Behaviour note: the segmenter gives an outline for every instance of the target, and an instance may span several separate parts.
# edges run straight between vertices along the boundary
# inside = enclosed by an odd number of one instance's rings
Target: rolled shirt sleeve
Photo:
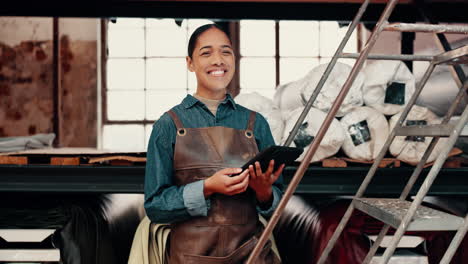
[[[183,196],[184,204],[187,209],[188,213],[192,216],[207,216],[210,205],[210,199],[205,199],[204,194],[204,180],[199,180],[186,185],[183,192]]]

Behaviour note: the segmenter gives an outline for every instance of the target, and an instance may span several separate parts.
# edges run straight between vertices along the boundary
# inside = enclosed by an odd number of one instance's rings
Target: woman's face
[[[201,34],[198,38],[191,58],[187,56],[187,66],[190,71],[195,73],[197,80],[197,94],[203,97],[213,99],[222,99],[226,92],[226,88],[232,79],[235,71],[235,58],[230,41],[224,32],[216,28],[210,28]]]

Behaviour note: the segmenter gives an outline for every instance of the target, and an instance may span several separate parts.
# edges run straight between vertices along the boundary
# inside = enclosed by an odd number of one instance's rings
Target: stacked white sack
[[[388,122],[383,114],[372,108],[368,107],[358,107],[344,116],[340,121],[341,124],[345,133],[345,139],[342,148],[346,155],[353,159],[364,160],[371,160],[375,159],[387,139],[389,132]]]
[[[349,65],[337,62],[326,81],[315,101],[313,106],[323,111],[328,112],[342,88],[352,69]],[[363,74],[359,74],[355,80],[337,113],[336,116],[340,117],[351,111],[354,108],[363,105],[363,99],[361,90],[364,80]],[[329,64],[322,64],[311,70],[305,77],[306,82],[301,91],[302,96],[307,100],[308,100],[316,88],[328,65]]]
[[[304,148],[304,152],[296,161],[302,161],[313,139],[316,135],[326,117],[326,113],[316,108],[311,108],[308,114],[304,120],[291,146],[295,147]],[[331,124],[321,143],[311,161],[318,161],[336,154],[342,145],[344,140],[344,132],[339,122],[334,118]],[[287,119],[284,131],[282,142],[284,143],[286,140],[303,110],[303,106],[291,112]]]
[[[392,155],[407,163],[415,165],[419,162],[431,140],[433,137],[421,137],[417,136],[407,137],[398,135],[390,146],[390,151]],[[415,105],[410,112],[404,124],[405,125],[413,124],[414,125],[421,125],[440,124],[441,120],[432,112],[427,108]],[[443,145],[447,142],[447,138],[440,138],[433,151],[426,162],[432,162],[438,156]],[[389,120],[390,130],[394,127],[399,118],[402,113],[398,113]]]
[[[282,118],[280,110],[275,107],[273,101],[268,98],[263,96],[256,92],[251,93],[245,93],[237,95],[235,99],[236,103],[237,103],[249,109],[257,112],[263,115],[268,122],[274,139],[277,144],[279,143],[282,137],[284,128],[284,122]]]
[[[270,111],[276,108],[272,100],[256,92],[251,92],[253,93],[242,93],[238,94],[235,98],[235,102],[253,111],[261,113]]]
[[[275,106],[279,108],[282,114],[283,118],[289,115],[289,113],[298,108],[304,106],[301,96],[302,79],[297,81],[291,82],[283,85],[279,85],[276,89],[273,99]]]
[[[370,106],[376,109],[386,115],[393,115],[402,111],[408,101],[415,91],[415,78],[404,63],[401,61],[385,61],[375,61],[367,65],[363,70],[365,81],[362,90],[365,105]]]

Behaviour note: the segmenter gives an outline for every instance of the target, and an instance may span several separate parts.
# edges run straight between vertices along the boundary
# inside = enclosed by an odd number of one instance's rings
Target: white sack
[[[368,64],[363,70],[365,81],[362,90],[365,105],[370,106],[376,109],[386,115],[393,115],[402,111],[408,101],[415,91],[415,78],[404,63],[401,61],[388,61],[380,60]]]
[[[368,107],[359,107],[344,116],[340,121],[341,124],[345,133],[345,139],[342,148],[346,155],[353,159],[364,160],[371,160],[375,159],[387,139],[389,132],[388,122],[383,114],[372,108]]]
[[[419,162],[431,140],[433,137],[416,137],[408,138],[404,136],[397,136],[390,146],[390,154],[407,163],[415,165]],[[415,105],[410,112],[404,124],[407,125],[408,121],[416,121],[420,120],[425,121],[427,125],[434,124],[440,124],[441,120],[432,112],[427,108]],[[431,162],[435,160],[444,144],[447,142],[447,138],[440,138],[437,144],[426,162]],[[401,113],[392,116],[389,122],[390,130],[393,129],[401,114]]]
[[[236,96],[235,98],[235,102],[253,111],[262,113],[271,111],[275,108],[274,104],[272,100],[256,92],[251,92],[253,93],[242,93]]]
[[[303,102],[301,98],[301,81],[294,81],[296,82],[291,82],[283,85],[279,85],[276,89],[273,100],[276,107],[280,109],[283,117],[288,116],[290,112],[300,107],[304,106]]]
[[[315,101],[313,106],[323,111],[328,112],[342,88],[352,68],[349,65],[337,62],[326,81]],[[354,108],[363,105],[363,99],[361,90],[364,80],[363,74],[358,74],[355,80],[343,102],[336,115],[338,118],[349,112]],[[310,71],[305,78],[306,82],[301,91],[303,97],[308,100],[317,86],[328,65],[329,64],[321,64]]]
[[[304,152],[296,161],[302,161],[309,147],[313,136],[314,138],[326,117],[326,113],[316,108],[311,108],[307,116],[304,120],[300,129],[291,145],[293,147],[304,147]],[[311,161],[318,161],[336,154],[342,145],[344,140],[344,132],[339,122],[334,118],[331,124],[321,143]],[[290,113],[286,122],[282,141],[285,142],[290,133],[303,110],[303,106]]]
[[[275,143],[279,144],[283,134],[284,124],[281,114],[280,110],[276,108],[272,100],[268,98],[263,96],[256,92],[251,93],[242,93],[236,96],[235,100],[237,104],[241,105],[253,111],[255,111],[263,115],[269,124]]]
[[[281,113],[279,109],[273,109],[272,111],[261,113],[265,118],[268,122],[270,127],[271,132],[276,144],[280,144],[283,135],[284,127],[284,122],[282,118]]]

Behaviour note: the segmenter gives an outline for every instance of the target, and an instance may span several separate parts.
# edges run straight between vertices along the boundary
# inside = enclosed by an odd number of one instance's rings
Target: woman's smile
[[[197,77],[197,94],[208,99],[223,99],[226,93],[226,88],[232,79],[235,71],[235,56],[229,39],[225,33],[216,28],[211,28],[201,34],[197,40],[192,57],[188,56],[187,61],[188,69],[193,72],[194,72]]]

